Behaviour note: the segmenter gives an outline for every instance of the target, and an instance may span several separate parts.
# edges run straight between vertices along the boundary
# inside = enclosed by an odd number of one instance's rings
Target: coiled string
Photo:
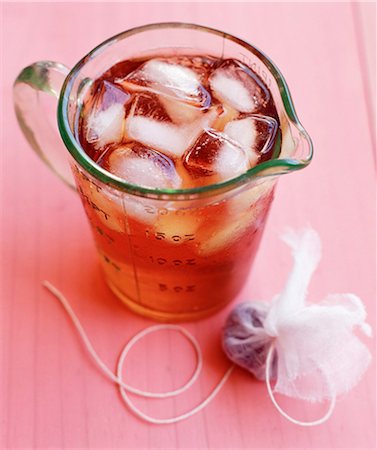
[[[134,405],[128,394],[129,393],[148,398],[168,398],[176,396],[184,392],[192,386],[198,378],[202,369],[203,363],[202,351],[196,338],[181,326],[169,324],[162,324],[156,325],[146,328],[135,335],[129,341],[124,347],[121,353],[118,361],[116,375],[111,371],[101,359],[93,347],[78,318],[64,295],[48,281],[45,281],[41,284],[47,289],[58,299],[72,321],[78,332],[87,350],[99,368],[108,378],[119,386],[120,392],[123,400],[134,414],[145,421],[154,424],[167,424],[176,423],[186,419],[192,416],[207,406],[216,396],[228,379],[234,369],[235,365],[231,365],[224,374],[222,378],[206,398],[195,407],[180,415],[168,418],[158,418],[152,417],[144,413]],[[122,378],[123,367],[127,356],[130,351],[135,344],[147,335],[161,330],[172,330],[181,333],[190,343],[195,351],[197,360],[195,369],[189,380],[183,385],[177,389],[170,391],[156,393],[138,389],[125,383]],[[295,419],[290,416],[278,405],[271,387],[270,380],[270,373],[272,361],[272,357],[275,349],[272,343],[266,361],[266,383],[269,396],[273,404],[280,414],[292,423],[302,426],[312,426],[319,425],[327,421],[333,412],[335,405],[335,397],[332,398],[327,412],[321,419],[310,422],[302,422]]]
[[[138,409],[130,399],[128,392],[135,394],[142,397],[153,398],[168,398],[179,395],[191,387],[198,377],[202,369],[202,353],[199,344],[194,336],[182,327],[177,325],[165,324],[151,326],[137,333],[124,347],[118,361],[116,375],[111,371],[101,359],[93,347],[79,320],[64,295],[50,283],[44,280],[43,286],[49,290],[61,303],[77,330],[86,348],[96,364],[109,379],[118,384],[122,398],[133,413],[142,419],[150,423],[157,424],[169,424],[178,422],[188,418],[200,411],[209,404],[221,389],[233,371],[234,364],[227,370],[220,381],[206,398],[194,408],[180,415],[169,418],[157,418],[149,416]],[[133,346],[144,337],[149,334],[162,330],[172,330],[181,333],[191,344],[195,351],[197,361],[195,370],[189,380],[182,386],[175,390],[157,393],[141,390],[124,383],[122,376],[122,370],[127,355]]]

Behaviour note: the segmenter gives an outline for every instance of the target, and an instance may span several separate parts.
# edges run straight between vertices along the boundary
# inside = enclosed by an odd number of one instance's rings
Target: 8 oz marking
[[[161,283],[159,283],[159,287],[160,291],[164,292],[168,291],[172,291],[177,293],[186,292],[195,292],[196,285],[176,286],[169,286],[165,284]]]

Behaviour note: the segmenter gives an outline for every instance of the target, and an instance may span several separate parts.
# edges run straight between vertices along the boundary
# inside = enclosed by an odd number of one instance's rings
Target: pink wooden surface
[[[310,300],[319,300],[329,292],[355,292],[365,301],[370,324],[375,325],[375,224],[373,135],[370,103],[366,94],[372,90],[359,55],[365,44],[364,37],[376,34],[370,29],[360,37],[360,27],[355,26],[355,8],[375,15],[375,5],[352,5],[345,3],[238,3],[152,3],[12,4],[4,5],[1,99],[4,106],[2,153],[3,160],[2,187],[1,381],[0,404],[1,448],[301,448],[375,448],[376,429],[375,398],[376,371],[374,361],[363,380],[352,392],[340,399],[334,414],[328,423],[317,428],[303,429],[289,423],[278,414],[268,398],[265,386],[255,381],[245,371],[237,370],[216,399],[197,416],[176,425],[150,426],[137,419],[124,407],[114,386],[98,372],[84,350],[62,309],[40,286],[43,279],[49,279],[68,296],[99,353],[110,367],[114,368],[120,348],[135,332],[152,323],[131,313],[109,292],[101,276],[87,222],[78,199],[53,176],[32,153],[18,128],[12,109],[11,84],[22,67],[38,59],[53,59],[72,66],[81,56],[105,38],[130,27],[156,21],[179,20],[198,22],[234,33],[263,49],[278,65],[288,81],[300,119],[313,138],[316,153],[312,165],[303,172],[286,176],[281,180],[262,246],[248,284],[237,300],[270,298],[281,289],[291,264],[289,252],[277,237],[284,227],[311,224],[321,233],[324,248],[323,259],[310,287]],[[143,388],[160,390],[178,386],[190,372],[195,358],[187,343],[172,333],[161,333],[142,342],[131,354],[126,373],[126,380]],[[173,400],[136,401],[147,413],[166,416],[181,412],[195,405],[217,382],[229,364],[220,348],[220,332],[229,309],[208,319],[185,325],[199,340],[204,352],[204,372],[198,384],[187,393]],[[324,406],[305,405],[283,398],[282,403],[292,415],[308,420],[324,412]]]

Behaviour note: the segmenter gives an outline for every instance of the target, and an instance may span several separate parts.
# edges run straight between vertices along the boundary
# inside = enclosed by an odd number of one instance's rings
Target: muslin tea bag
[[[112,381],[118,385],[123,399],[133,413],[146,422],[157,424],[175,423],[188,418],[204,408],[219,392],[237,365],[247,370],[259,379],[266,382],[268,394],[277,410],[291,422],[304,426],[317,425],[326,421],[333,411],[337,396],[347,392],[359,382],[371,360],[370,353],[354,332],[358,330],[371,337],[371,328],[366,322],[366,313],[362,302],[355,294],[334,294],[317,303],[306,303],[306,297],[308,284],[321,256],[321,245],[319,235],[311,228],[298,231],[290,230],[283,235],[284,242],[291,247],[294,264],[283,291],[269,303],[259,302],[242,303],[236,306],[227,319],[223,332],[223,349],[233,363],[206,399],[190,410],[180,415],[167,418],[157,418],[147,415],[135,406],[129,397],[129,393],[150,398],[165,398],[179,395],[188,389],[198,378],[203,364],[200,346],[194,336],[181,326],[169,324],[162,324],[145,328],[130,339],[120,354],[116,374],[106,366],[93,347],[80,322],[66,299],[53,285],[45,281],[44,286],[59,300],[74,324],[86,348],[101,371]],[[173,391],[158,393],[143,391],[123,382],[122,369],[128,353],[135,344],[146,335],[161,330],[172,330],[181,333],[192,344],[197,356],[197,365],[190,378],[184,385]],[[329,409],[322,418],[311,422],[302,422],[289,416],[276,401],[275,392],[291,397],[313,402],[329,400]],[[251,390],[244,395],[252,397]],[[270,387],[273,379],[276,387]]]
[[[284,242],[291,247],[294,264],[284,289],[270,304],[259,302],[239,304],[228,317],[223,334],[223,347],[228,357],[235,363],[248,370],[260,380],[266,380],[272,400],[279,410],[270,385],[270,379],[275,379],[275,392],[303,400],[313,402],[330,401],[330,411],[334,406],[336,397],[348,391],[358,383],[369,365],[371,358],[369,351],[354,333],[358,329],[367,336],[371,336],[371,327],[365,322],[366,314],[362,301],[355,294],[332,294],[317,303],[306,303],[307,288],[312,275],[318,264],[321,256],[321,243],[318,234],[312,229],[305,229],[297,232],[290,230],[283,235]],[[296,423],[300,422],[291,418],[284,413],[286,417]]]

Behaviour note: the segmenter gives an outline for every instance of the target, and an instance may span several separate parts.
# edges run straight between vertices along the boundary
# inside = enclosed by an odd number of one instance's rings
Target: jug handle
[[[44,92],[58,99],[64,81],[70,70],[64,65],[60,63],[51,61],[39,61],[23,69],[15,81],[13,89],[14,106],[18,122],[23,133],[28,142],[37,154],[58,177],[64,181],[71,188],[76,189],[71,170],[69,166],[67,155],[67,151],[57,130],[53,129],[41,100],[40,92]]]

